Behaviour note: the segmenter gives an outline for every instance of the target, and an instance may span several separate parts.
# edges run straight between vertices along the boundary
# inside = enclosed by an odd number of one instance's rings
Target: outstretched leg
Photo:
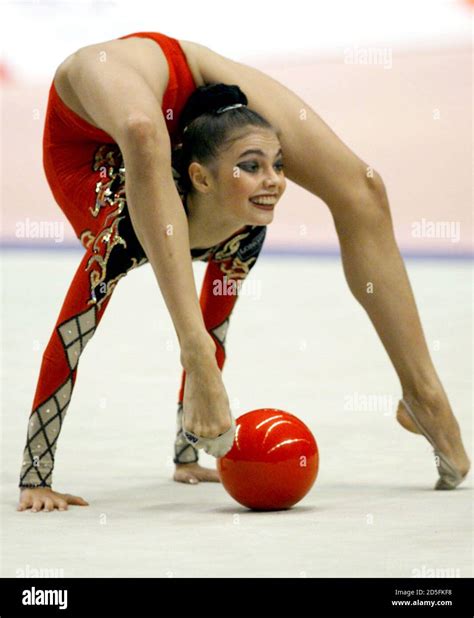
[[[111,167],[105,183],[99,183],[95,212],[98,217],[89,222],[91,228],[76,231],[87,250],[80,263],[69,287],[54,329],[43,355],[32,411],[29,418],[26,445],[24,450],[19,487],[51,487],[57,441],[71,398],[77,374],[80,355],[94,334],[105,311],[117,282],[131,270],[148,261],[136,237],[128,214],[123,191],[123,175],[118,173],[118,168]]]
[[[459,427],[429,353],[409,279],[395,239],[389,204],[384,184],[378,172],[353,153],[307,103],[286,87],[261,71],[226,58],[206,48],[201,48],[202,73],[205,81],[238,84],[248,97],[249,106],[267,118],[280,132],[286,176],[324,201],[330,209],[339,239],[344,271],[350,290],[368,314],[391,360],[400,380],[404,399],[408,404],[418,422],[418,427],[406,411],[405,406],[400,405],[397,417],[402,426],[411,431],[420,432],[420,425],[430,436],[438,452],[450,461],[462,480],[471,466],[461,439]],[[442,481],[436,488],[446,488]]]

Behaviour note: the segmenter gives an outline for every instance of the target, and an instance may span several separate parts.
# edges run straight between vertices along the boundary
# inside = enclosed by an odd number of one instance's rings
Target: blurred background
[[[46,248],[83,250],[53,199],[43,173],[41,143],[48,90],[57,65],[67,56],[82,46],[142,30],[158,31],[173,37],[200,42],[224,55],[261,69],[288,86],[307,102],[356,154],[382,173],[389,195],[397,237],[404,256],[470,257],[472,249],[472,0],[291,0],[220,2],[209,0],[160,3],[144,0],[18,0],[1,2],[2,42],[0,76],[2,93],[1,140],[2,149],[1,176],[2,221],[0,243],[5,248],[25,249]],[[290,182],[267,236],[266,253],[338,254],[338,245],[329,211],[322,201]],[[35,233],[33,223],[53,223]]]

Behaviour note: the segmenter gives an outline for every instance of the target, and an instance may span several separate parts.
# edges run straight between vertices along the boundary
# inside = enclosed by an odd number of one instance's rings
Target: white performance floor
[[[339,259],[262,257],[252,272],[231,317],[224,379],[235,416],[260,407],[277,407],[296,414],[309,425],[318,442],[321,456],[319,478],[305,499],[288,512],[251,513],[232,500],[220,484],[183,485],[171,481],[177,393],[181,374],[175,333],[150,266],[143,266],[120,281],[96,334],[81,357],[75,390],[57,446],[54,489],[85,497],[91,506],[47,513],[17,512],[19,470],[42,353],[50,335],[66,290],[80,258],[80,252],[3,252],[2,318],[3,331],[1,457],[1,577],[15,577],[42,572],[68,577],[365,577],[472,576],[472,477],[453,493],[432,490],[437,476],[431,448],[424,438],[405,432],[393,418],[400,392],[397,376],[366,314],[348,290]],[[471,263],[458,261],[407,261],[407,266],[434,361],[462,428],[466,446],[471,452],[472,366]],[[195,264],[197,282],[201,281],[205,264]],[[212,465],[215,460],[204,454],[200,462]]]

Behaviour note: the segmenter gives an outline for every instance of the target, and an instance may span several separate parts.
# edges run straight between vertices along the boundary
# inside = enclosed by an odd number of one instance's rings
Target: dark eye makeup
[[[237,164],[238,167],[242,167],[245,171],[255,171],[256,166],[258,169],[259,165],[260,164],[256,161],[248,161],[246,162],[242,162]],[[279,160],[281,161],[277,161],[274,165],[280,169],[280,170],[284,168],[284,166],[283,161]]]

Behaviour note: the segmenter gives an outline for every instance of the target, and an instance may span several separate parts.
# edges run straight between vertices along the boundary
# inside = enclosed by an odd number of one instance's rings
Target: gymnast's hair
[[[189,177],[188,169],[191,162],[196,161],[211,168],[213,174],[216,169],[216,162],[222,150],[227,148],[236,140],[242,137],[250,127],[265,128],[273,131],[278,135],[278,130],[259,114],[247,107],[247,97],[237,85],[229,85],[221,83],[216,83],[198,87],[189,97],[181,113],[178,124],[178,134],[181,142],[173,149],[172,158],[172,166],[177,173],[180,187],[186,192],[193,190],[192,183]],[[228,106],[241,105],[224,111]]]

